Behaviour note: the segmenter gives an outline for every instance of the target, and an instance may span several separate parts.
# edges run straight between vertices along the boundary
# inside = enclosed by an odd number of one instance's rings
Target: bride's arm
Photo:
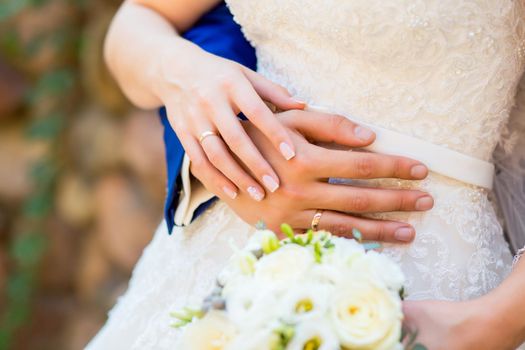
[[[125,2],[115,17],[106,39],[105,56],[109,67],[127,96],[141,108],[153,108],[165,105],[168,112],[168,118],[191,161],[202,165],[201,169],[213,174],[215,181],[221,184],[220,188],[232,198],[242,192],[250,194],[253,200],[259,201],[266,195],[263,185],[270,191],[275,191],[279,185],[279,179],[272,167],[263,157],[243,129],[236,115],[241,111],[263,132],[283,158],[290,159],[295,155],[295,148],[290,136],[263,101],[263,99],[284,110],[304,108],[304,104],[293,99],[286,90],[239,64],[208,53],[180,36],[176,30],[183,31],[217,2],[210,0],[163,0],[131,1]],[[222,136],[202,138],[205,134]],[[246,165],[248,172],[241,167],[241,163]]]
[[[525,341],[525,258],[517,263],[509,277],[497,288],[486,295],[474,300],[462,302],[427,301],[405,302],[404,309],[406,317],[406,325],[418,331],[418,341],[432,350],[444,349],[467,350],[473,349],[480,350],[514,350]]]

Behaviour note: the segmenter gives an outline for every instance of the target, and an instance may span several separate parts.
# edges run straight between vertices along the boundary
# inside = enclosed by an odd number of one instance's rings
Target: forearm
[[[480,306],[486,310],[486,316],[492,324],[492,331],[499,334],[500,339],[510,346],[509,348],[517,346],[525,341],[525,259],[521,259],[514,268],[512,272],[508,277],[497,289],[480,299]],[[507,349],[503,345],[501,349]]]
[[[162,60],[172,54],[183,56],[200,49],[196,46],[180,37],[172,24],[160,14],[148,8],[130,1],[126,1],[115,16],[107,36],[105,46],[105,59],[110,70],[127,97],[136,105],[143,108],[155,108],[163,105],[156,88],[162,68]]]

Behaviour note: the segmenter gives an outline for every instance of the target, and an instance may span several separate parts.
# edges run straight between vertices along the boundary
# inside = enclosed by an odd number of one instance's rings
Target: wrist
[[[492,344],[492,348],[505,349],[515,349],[524,341],[525,323],[520,315],[523,314],[521,307],[516,301],[516,299],[507,295],[502,295],[507,291],[502,289],[497,289],[484,296],[470,302],[473,315],[472,320],[473,328],[478,330],[476,336],[483,334],[481,341],[485,344]]]
[[[202,54],[203,50],[196,45],[184,39],[169,37],[160,45],[161,48],[147,71],[148,79],[150,83],[150,91],[164,104],[169,95],[173,93],[173,87],[179,85],[182,76],[185,76],[198,59],[198,55]]]

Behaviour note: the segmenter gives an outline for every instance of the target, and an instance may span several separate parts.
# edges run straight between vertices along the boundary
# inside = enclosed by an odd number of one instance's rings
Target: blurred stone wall
[[[0,308],[0,318],[4,324],[0,340],[0,349],[81,349],[105,321],[106,312],[124,290],[132,268],[161,220],[165,185],[165,171],[162,128],[155,112],[138,111],[129,105],[109,76],[102,61],[102,42],[110,20],[120,1],[70,1],[62,0],[34,1],[10,0],[0,5]],[[61,117],[40,117],[51,103],[42,98],[34,98],[36,88],[47,73],[66,66],[73,82],[54,101],[55,110],[64,112]],[[35,167],[45,159],[50,159],[49,195],[39,202],[38,194],[43,192]],[[36,204],[45,209],[37,221],[31,214]],[[25,300],[20,308],[11,307],[14,300]],[[33,222],[32,235],[24,235]],[[70,42],[55,46],[53,40]],[[25,292],[29,299],[19,299]]]

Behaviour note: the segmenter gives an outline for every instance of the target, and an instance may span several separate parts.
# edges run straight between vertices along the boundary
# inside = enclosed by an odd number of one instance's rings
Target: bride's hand
[[[233,199],[241,192],[248,194],[253,200],[260,201],[266,196],[262,184],[271,192],[276,191],[280,183],[278,176],[247,135],[236,115],[241,112],[267,137],[283,159],[290,160],[295,156],[295,147],[289,134],[265,103],[267,101],[283,110],[304,108],[304,103],[294,99],[286,89],[239,64],[208,53],[188,42],[178,42],[185,47],[170,47],[161,54],[157,65],[153,69],[153,90],[166,106],[170,122],[193,164],[209,164],[209,167],[200,167],[205,172],[202,176],[212,177],[214,182],[221,182],[220,190]],[[246,171],[240,164],[246,165]]]
[[[192,164],[192,172],[210,191],[218,195],[245,221],[252,223],[262,220],[270,229],[277,230],[284,221],[299,230],[309,229],[316,209],[325,209],[318,227],[340,235],[348,235],[354,227],[361,230],[365,239],[395,242],[407,242],[412,240],[415,234],[414,229],[406,223],[368,219],[360,217],[360,213],[428,210],[433,206],[432,198],[424,192],[409,190],[393,190],[357,187],[345,185],[328,184],[326,180],[331,177],[358,179],[385,178],[420,179],[426,177],[428,171],[421,163],[407,158],[360,152],[354,152],[329,149],[315,145],[314,142],[333,143],[349,147],[363,147],[365,143],[359,136],[368,133],[372,142],[374,134],[339,116],[295,110],[276,114],[286,127],[297,149],[297,156],[290,161],[285,161],[261,132],[249,122],[243,123],[248,134],[263,155],[276,170],[281,179],[281,187],[279,191],[272,193],[262,202],[251,201],[245,194],[241,194],[234,200],[221,194],[221,184],[199,168],[202,164]]]
[[[422,344],[429,350],[496,350],[515,350],[521,342],[512,333],[510,327],[506,327],[504,319],[499,314],[499,304],[502,300],[491,301],[488,296],[470,301],[453,302],[447,301],[405,301],[403,307],[405,318],[405,328],[413,332],[417,332],[416,342]],[[521,317],[515,315],[509,317]]]

